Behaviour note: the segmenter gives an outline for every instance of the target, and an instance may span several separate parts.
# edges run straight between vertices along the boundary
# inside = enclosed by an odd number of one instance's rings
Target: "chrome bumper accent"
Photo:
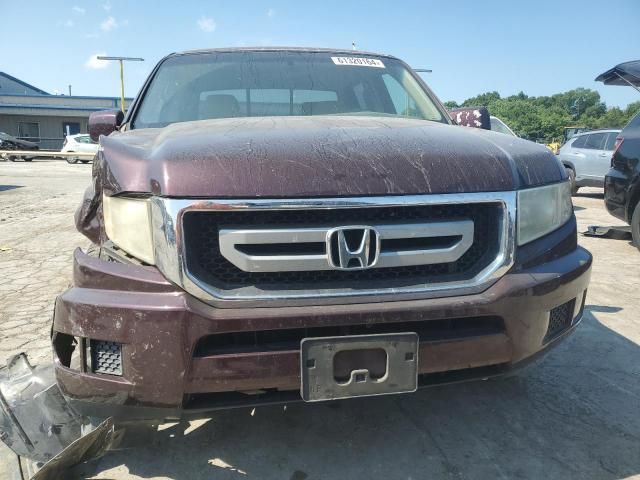
[[[355,303],[363,301],[388,301],[391,295],[395,301],[414,298],[442,297],[477,293],[485,289],[508,271],[513,263],[515,244],[516,191],[399,196],[302,199],[270,199],[238,200],[152,198],[152,212],[156,265],[167,278],[201,300],[219,307],[257,306],[298,305],[310,304]],[[502,214],[499,223],[499,249],[496,258],[473,278],[469,280],[415,285],[405,287],[366,289],[264,290],[251,286],[228,290],[223,290],[201,282],[188,271],[184,255],[182,218],[186,212],[214,210],[223,211],[314,209],[327,209],[461,204],[469,203],[493,203],[501,206]]]

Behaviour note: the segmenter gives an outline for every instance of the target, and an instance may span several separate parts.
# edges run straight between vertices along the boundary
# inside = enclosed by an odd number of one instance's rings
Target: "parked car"
[[[490,116],[490,120],[491,130],[500,133],[513,136],[517,136],[511,129],[507,124],[497,117],[493,116]]]
[[[579,188],[584,186],[599,187],[604,187],[604,180],[611,163],[611,158],[617,138],[621,130],[595,130],[578,134],[570,138],[559,150],[558,157],[566,169],[571,183],[572,194],[576,194]]]
[[[629,223],[631,227],[633,242],[640,250],[640,111],[625,127],[617,138],[611,161],[611,168],[605,177],[605,204],[608,210],[612,215]],[[631,86],[640,91],[640,60],[622,63],[598,76],[595,81],[601,81],[606,85],[618,85]]]
[[[482,129],[455,126],[441,103],[418,75],[396,57],[348,50],[265,48],[204,50],[172,54],[161,60],[128,110],[92,113],[88,130],[101,146],[94,162],[93,180],[75,217],[78,230],[94,243],[93,252],[75,251],[73,286],[57,298],[52,328],[55,380],[35,382],[27,366],[9,368],[0,420],[10,425],[48,405],[32,428],[5,428],[4,440],[22,455],[35,458],[54,440],[64,447],[75,432],[87,433],[57,458],[108,449],[114,422],[201,416],[214,409],[302,400],[312,402],[373,395],[407,393],[429,385],[503,375],[538,358],[576,329],[581,319],[591,270],[591,254],[579,247],[567,176],[556,156],[542,145]],[[487,126],[488,115],[476,110],[463,117]]]
[[[632,235],[634,244],[640,249],[640,111],[619,134],[611,161],[611,167],[605,178],[605,204],[609,213],[618,218],[623,220],[631,225]]]
[[[576,135],[587,132],[591,131],[592,129],[587,127],[581,126],[572,126],[568,127],[563,127],[563,143],[565,143]]]
[[[3,132],[0,132],[0,150],[32,151],[40,150],[38,144],[17,138]],[[15,161],[21,159],[27,162],[32,161],[35,156],[15,155],[7,155],[8,160]]]
[[[77,134],[73,135],[66,135],[61,152],[66,153],[78,152],[81,153],[90,153],[94,154],[97,153],[99,145],[91,139],[90,134]],[[78,158],[67,157],[67,163],[74,164],[78,162]],[[89,163],[90,160],[79,160],[83,163]]]

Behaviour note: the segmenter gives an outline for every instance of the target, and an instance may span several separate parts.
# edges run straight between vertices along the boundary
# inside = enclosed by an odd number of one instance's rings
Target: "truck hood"
[[[554,155],[545,147],[514,137],[488,131],[419,120],[383,117],[339,116],[267,117],[206,120],[173,124],[163,128],[137,129],[113,134],[101,140],[102,151],[95,166],[101,189],[108,194],[136,192],[173,197],[207,197],[228,198],[393,195],[514,190],[558,181],[564,178],[564,171]]]

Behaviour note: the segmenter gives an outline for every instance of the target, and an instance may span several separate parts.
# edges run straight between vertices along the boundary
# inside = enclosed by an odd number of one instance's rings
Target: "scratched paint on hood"
[[[101,138],[102,148],[94,165],[94,180],[76,217],[78,228],[93,239],[101,223],[101,194],[144,193],[171,197],[222,198],[275,198],[394,195],[503,191],[518,189],[555,182],[565,178],[564,170],[554,155],[544,147],[518,138],[484,130],[413,119],[352,116],[315,116],[311,117],[266,117],[219,119],[178,123],[162,128],[130,130]]]
[[[104,172],[105,188],[109,193],[130,192],[149,192],[157,195],[187,197],[298,197],[364,195],[391,195],[509,190],[556,181],[562,179],[562,170],[554,155],[545,148],[530,142],[490,132],[412,119],[335,116],[314,117],[271,117],[206,120],[173,124],[164,128],[133,130],[103,138],[104,154],[98,166]]]

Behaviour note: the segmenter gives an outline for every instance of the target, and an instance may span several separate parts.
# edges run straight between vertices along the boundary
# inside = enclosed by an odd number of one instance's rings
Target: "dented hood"
[[[443,193],[511,190],[560,180],[565,175],[555,156],[544,147],[517,138],[488,131],[419,120],[379,117],[320,116],[316,117],[275,117],[220,119],[179,123],[156,129],[136,129],[101,138],[103,150],[95,166],[103,190],[108,194],[131,192],[146,192],[161,196],[180,197],[293,197]]]

